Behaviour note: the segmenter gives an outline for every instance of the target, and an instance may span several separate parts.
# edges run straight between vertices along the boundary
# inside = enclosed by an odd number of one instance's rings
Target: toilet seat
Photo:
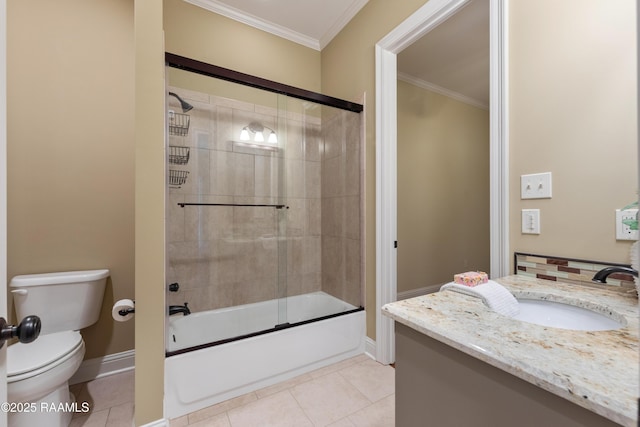
[[[70,358],[79,350],[83,347],[82,337],[79,331],[64,331],[64,332],[42,335],[32,343],[27,344],[17,343],[12,345],[7,348],[7,382],[10,383],[27,379],[47,371],[63,363]]]

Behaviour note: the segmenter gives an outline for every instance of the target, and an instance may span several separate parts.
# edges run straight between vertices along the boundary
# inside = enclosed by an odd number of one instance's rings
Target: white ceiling
[[[400,79],[486,109],[489,102],[489,0],[472,0],[468,5],[398,55],[398,74]],[[322,50],[366,4],[369,0],[183,0],[189,3],[314,49]]]
[[[199,0],[184,0],[188,2],[214,12],[317,50],[322,50],[366,4],[369,0]]]
[[[399,78],[483,108],[488,108],[489,100],[489,0],[474,0],[457,13],[425,35],[398,55],[397,59]]]

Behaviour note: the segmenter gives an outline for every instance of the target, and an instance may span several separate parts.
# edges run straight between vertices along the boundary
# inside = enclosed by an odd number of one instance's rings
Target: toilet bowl
[[[45,425],[68,425],[74,412],[81,412],[86,409],[81,404],[74,404],[74,396],[69,393],[68,381],[78,369],[84,357],[85,347],[79,331],[69,331],[45,335],[29,345],[18,343],[10,346],[7,351],[7,385],[10,402],[28,402],[28,412],[23,411],[9,412],[9,425],[13,427],[25,427]]]
[[[42,319],[42,334],[33,342],[28,344],[16,343],[7,348],[7,387],[8,399],[16,411],[9,411],[8,427],[29,427],[38,426],[67,427],[75,412],[86,412],[90,409],[87,402],[77,402],[69,390],[68,381],[79,368],[85,353],[85,346],[79,330],[96,322],[100,311],[108,270],[94,270],[62,273],[41,274],[15,277],[10,283],[18,319],[32,313]]]

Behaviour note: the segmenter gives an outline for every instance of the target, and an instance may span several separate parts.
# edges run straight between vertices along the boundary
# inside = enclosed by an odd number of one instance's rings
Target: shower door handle
[[[7,320],[0,316],[0,349],[4,345],[5,341],[17,337],[21,343],[31,343],[39,336],[41,329],[41,321],[39,317],[34,315],[30,315],[25,317],[18,326],[11,325],[7,324]]]

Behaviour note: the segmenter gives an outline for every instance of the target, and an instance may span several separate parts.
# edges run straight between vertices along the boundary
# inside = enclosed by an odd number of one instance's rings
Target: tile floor
[[[395,385],[393,368],[379,364],[365,355],[360,355],[275,385],[252,392],[170,421],[170,427],[267,427],[305,426],[356,427],[394,427],[395,407]],[[93,409],[89,414],[75,416],[71,423],[71,427],[131,427],[133,416],[133,372],[128,372],[72,386],[72,390],[79,402],[88,401]]]
[[[77,402],[88,402],[90,406],[90,412],[86,414],[78,413],[74,414],[70,427],[132,427],[134,406],[134,370],[70,386],[71,391],[75,396]]]

